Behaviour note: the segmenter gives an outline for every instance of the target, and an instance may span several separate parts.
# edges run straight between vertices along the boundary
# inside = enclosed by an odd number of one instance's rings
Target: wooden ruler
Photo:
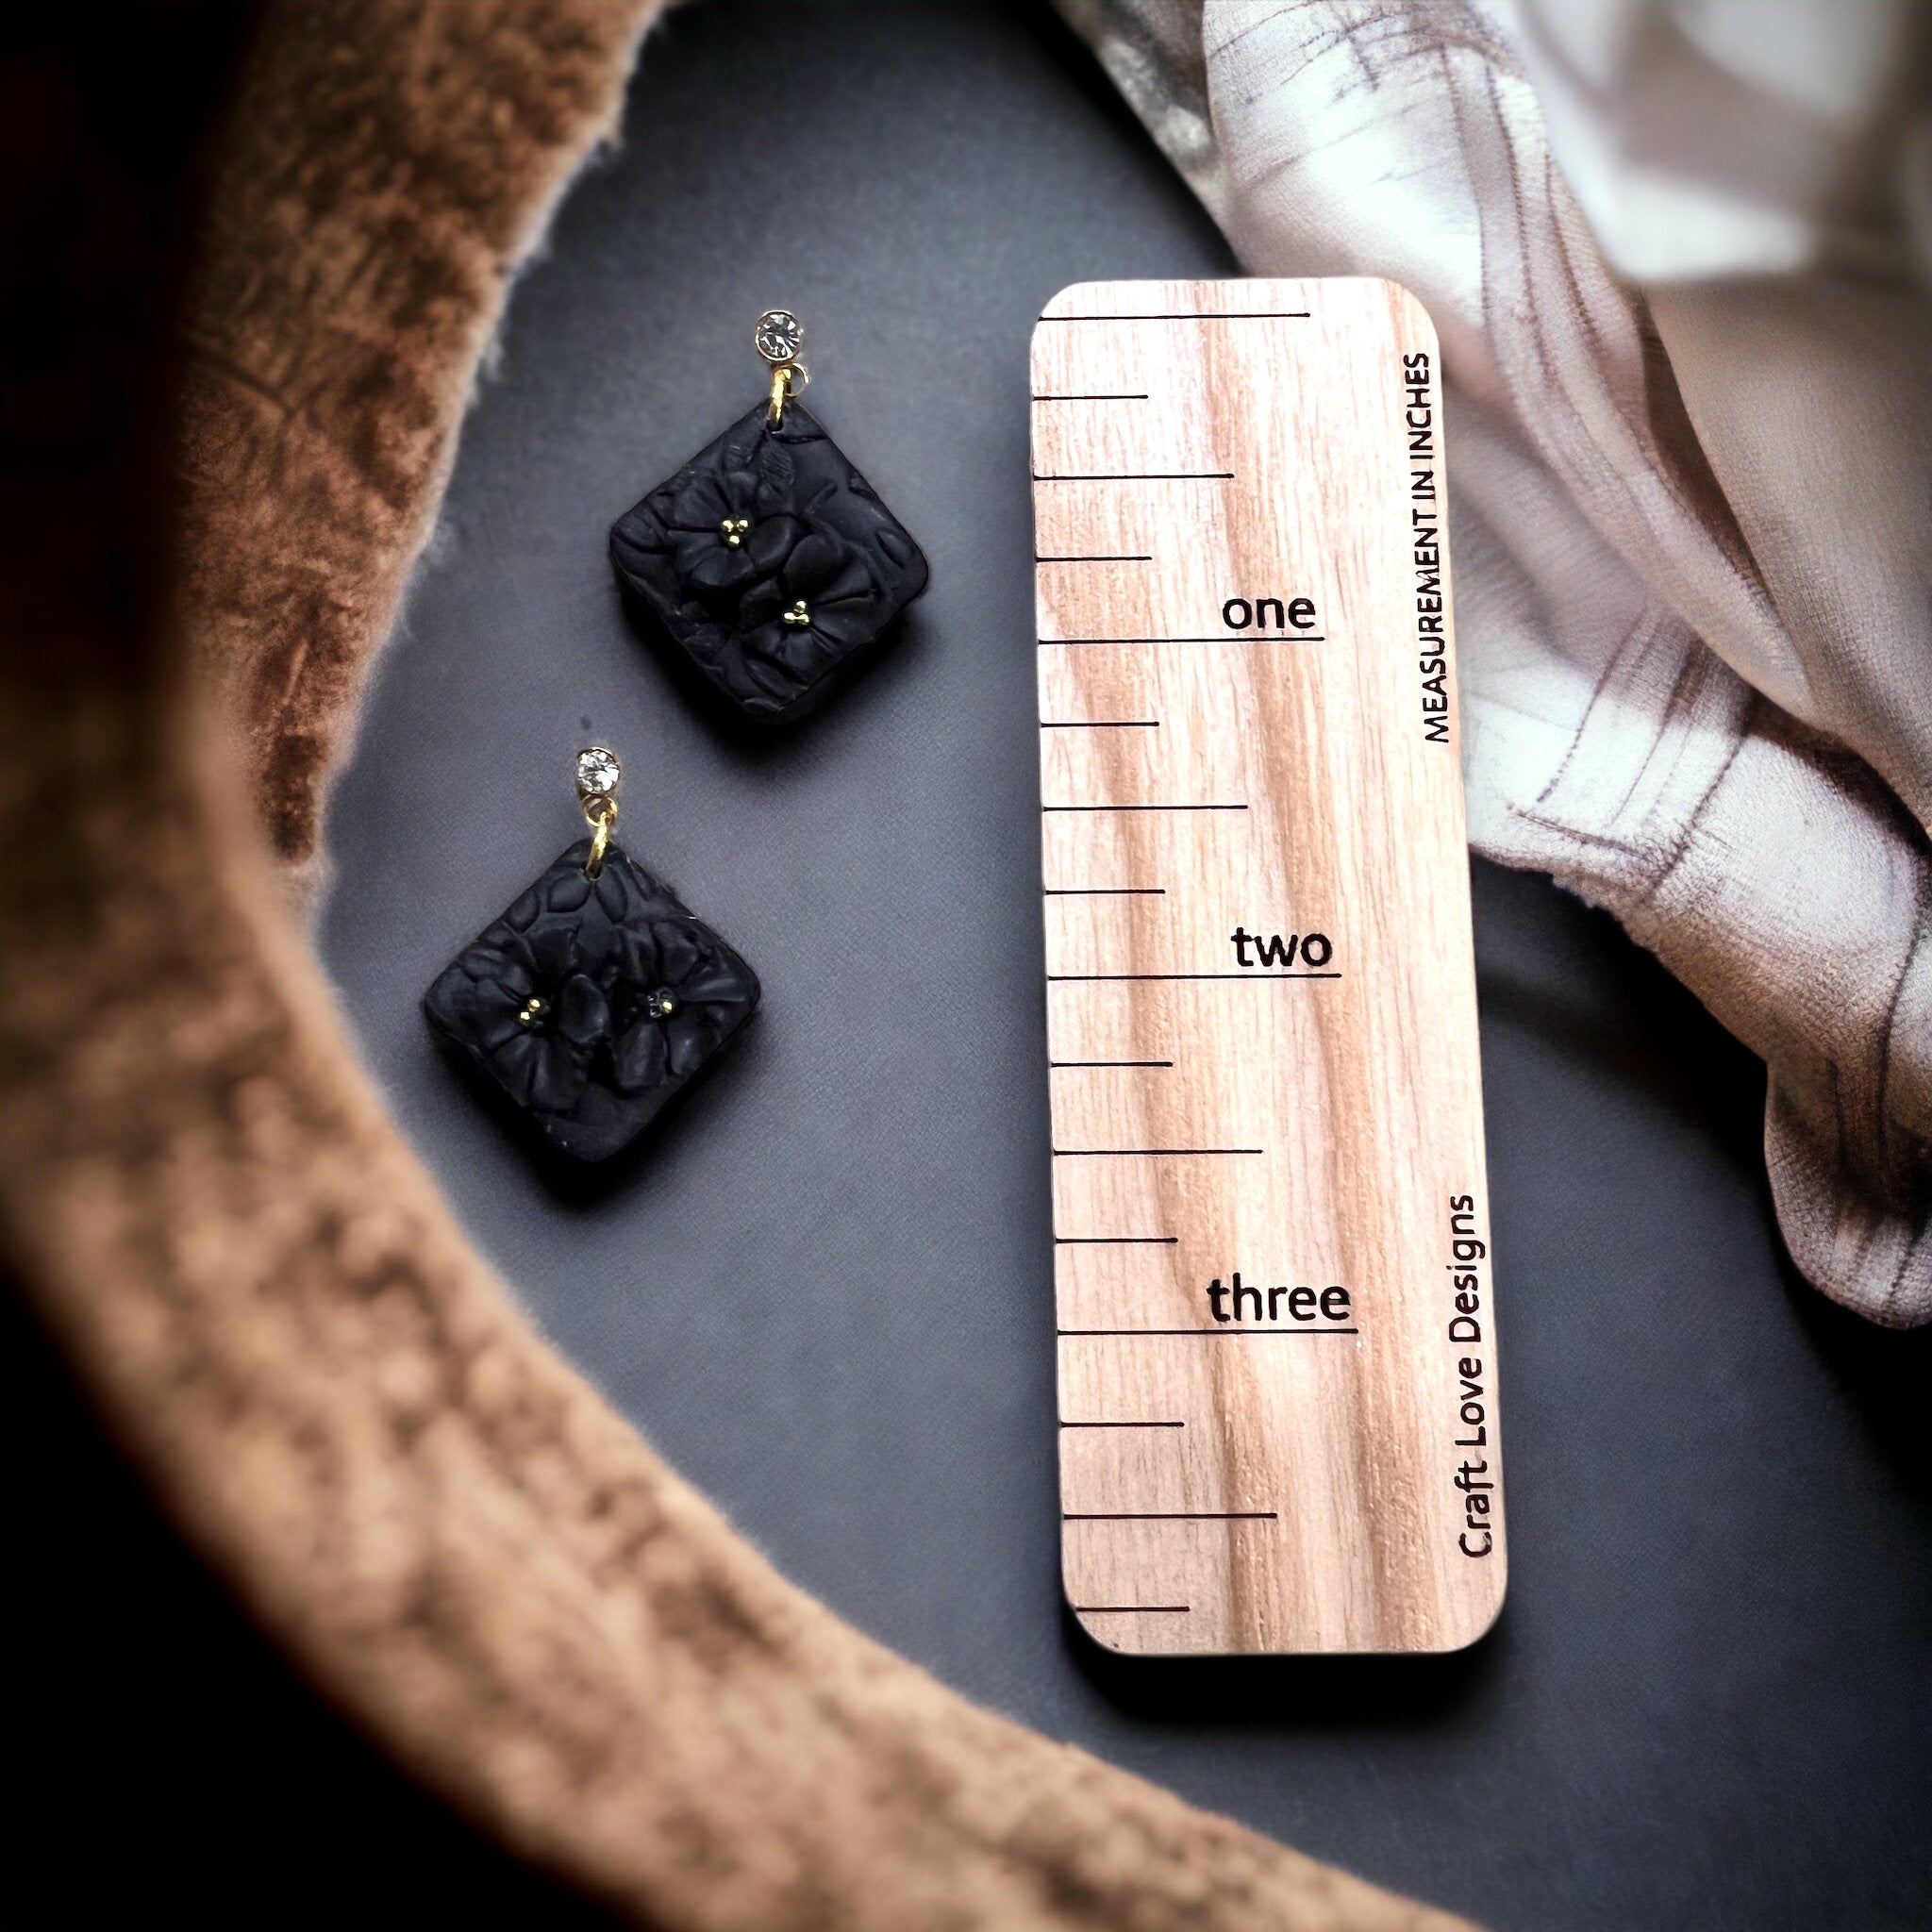
[[[1081,283],[1055,297],[1034,333],[1032,366],[1043,864],[1058,1338],[1064,1588],[1081,1624],[1109,1649],[1162,1654],[1454,1650],[1482,1634],[1501,1607],[1506,1570],[1475,1007],[1449,608],[1439,345],[1424,310],[1394,284],[1345,280]]]

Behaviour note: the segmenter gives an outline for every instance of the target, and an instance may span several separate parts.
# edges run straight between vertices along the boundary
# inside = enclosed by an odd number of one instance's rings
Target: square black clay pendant
[[[927,583],[927,562],[916,543],[818,424],[798,404],[789,404],[774,427],[762,402],[615,523],[610,533],[610,555],[621,584],[710,689],[746,720],[777,724],[808,714]]]
[[[582,1163],[601,1162],[621,1151],[720,1056],[757,1008],[761,987],[745,960],[613,842],[595,880],[584,874],[591,844],[584,840],[566,852],[502,915],[458,954],[429,989],[423,1003],[430,1024],[492,1081],[558,1150]]]

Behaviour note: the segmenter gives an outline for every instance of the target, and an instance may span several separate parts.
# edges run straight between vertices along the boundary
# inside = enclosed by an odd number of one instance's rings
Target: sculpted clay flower
[[[608,1029],[608,1002],[595,982],[578,969],[575,932],[544,927],[529,934],[518,932],[506,921],[464,953],[459,963],[469,983],[466,1006],[475,1038],[492,1073],[519,1104],[545,1111],[566,1111],[575,1105],[589,1078],[592,1055]]]
[[[613,1067],[617,1085],[627,1092],[654,1087],[670,1078],[684,1078],[702,1065],[741,1021],[742,968],[695,920],[659,920],[623,934],[624,962],[615,996]]]

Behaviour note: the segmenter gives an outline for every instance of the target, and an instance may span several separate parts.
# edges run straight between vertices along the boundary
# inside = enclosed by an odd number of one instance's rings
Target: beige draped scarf
[[[1060,4],[1256,274],[1391,275],[1430,308],[1444,345],[1471,841],[1489,858],[1543,872],[1611,911],[1768,1062],[1767,1158],[1782,1230],[1799,1266],[1825,1292],[1884,1324],[1932,1320],[1932,956],[1926,948],[1932,777],[1932,117],[1927,108],[1928,17],[1902,0],[1062,0]]]

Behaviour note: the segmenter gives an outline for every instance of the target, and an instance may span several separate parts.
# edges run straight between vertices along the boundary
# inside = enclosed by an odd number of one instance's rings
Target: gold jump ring
[[[592,827],[592,839],[584,869],[585,877],[594,880],[600,875],[618,809],[615,800],[607,797],[589,800],[584,805],[584,815]]]

